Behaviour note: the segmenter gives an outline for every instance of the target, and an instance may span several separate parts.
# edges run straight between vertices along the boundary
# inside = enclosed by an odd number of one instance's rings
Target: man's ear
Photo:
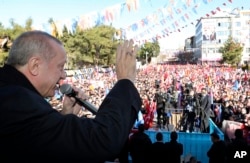
[[[28,62],[28,69],[31,75],[32,73],[33,76],[37,76],[39,74],[39,70],[41,62],[41,59],[38,57],[31,57]]]

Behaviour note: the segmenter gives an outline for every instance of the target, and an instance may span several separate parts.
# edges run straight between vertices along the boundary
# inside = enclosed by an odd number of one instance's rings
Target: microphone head
[[[72,88],[70,84],[62,84],[60,87],[60,91],[63,95],[64,94],[68,95],[72,93]]]

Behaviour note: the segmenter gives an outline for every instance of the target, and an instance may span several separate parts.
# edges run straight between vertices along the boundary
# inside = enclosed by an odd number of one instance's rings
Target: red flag
[[[244,81],[247,81],[248,80],[247,73],[245,73],[244,77]]]

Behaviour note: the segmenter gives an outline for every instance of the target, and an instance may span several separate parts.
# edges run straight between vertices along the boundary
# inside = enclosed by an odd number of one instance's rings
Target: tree
[[[15,23],[14,19],[10,19],[10,23],[11,27],[9,28],[4,28],[4,27],[0,22],[0,43],[1,45],[6,38],[7,38],[7,41],[4,47],[0,47],[0,65],[1,67],[6,60],[8,56],[8,51],[10,48],[12,44],[13,40],[14,40],[22,33],[26,31],[32,30],[31,29],[33,21],[30,17],[29,19],[27,19],[25,23],[25,27],[22,26],[16,23]]]
[[[63,43],[68,55],[67,67],[65,68],[70,69],[72,69],[81,67],[88,59],[85,57],[90,55],[91,47],[89,40],[84,36],[84,31],[78,30],[73,34],[71,34],[67,32],[67,29],[64,25],[63,34],[59,39],[63,42]]]
[[[101,25],[84,31],[84,37],[88,40],[90,41],[92,51],[91,52],[92,58],[93,56],[93,61],[95,65],[104,64],[110,61],[110,60],[114,55],[114,51],[112,50],[110,50],[114,48],[114,45],[118,44],[116,43],[118,42],[114,39],[114,35],[116,31],[116,29],[110,26],[102,25]]]
[[[8,53],[6,52],[0,52],[0,66],[3,66],[5,62],[7,59]]]
[[[240,43],[236,42],[232,37],[229,37],[227,41],[225,42],[223,47],[220,48],[220,52],[222,53],[222,60],[224,63],[231,64],[231,65],[240,63],[242,56],[243,47],[242,47]]]
[[[31,31],[32,30],[33,20],[32,18],[28,18],[25,23],[25,27],[24,27],[26,31]]]
[[[10,37],[11,40],[14,40],[16,38],[22,33],[26,31],[26,29],[20,25],[16,23],[15,23],[14,19],[10,19],[10,21],[11,27],[9,28],[7,28],[7,32],[9,37]]]
[[[152,57],[156,57],[158,56],[160,51],[160,47],[158,42],[152,42],[154,43],[148,42],[144,44],[141,48],[138,54],[139,60],[149,62],[150,62]],[[147,61],[146,60],[147,58]]]
[[[51,25],[52,31],[51,35],[55,37],[58,37],[58,30],[54,21],[53,18],[49,18],[48,23]]]
[[[65,25],[61,36],[58,35],[58,30],[53,19],[51,17],[48,21],[52,28],[52,35],[58,38],[63,43],[65,48],[68,55],[68,60],[66,68],[71,69],[82,67],[82,65],[88,63],[97,65],[99,64],[106,65],[110,65],[114,63],[115,56],[115,52],[117,48],[119,40],[117,40],[114,36],[116,29],[110,26],[106,26],[104,25],[85,30],[82,30],[77,27],[75,33],[69,33]],[[33,20],[30,18],[28,18],[24,26],[18,25],[20,24],[15,23],[14,19],[10,19],[10,28],[5,28],[0,22],[0,41],[7,36],[11,39],[8,43],[8,48],[11,46],[12,42],[17,36],[26,31],[32,30],[32,26]],[[0,52],[0,65],[3,65],[7,57],[7,53],[1,49]]]

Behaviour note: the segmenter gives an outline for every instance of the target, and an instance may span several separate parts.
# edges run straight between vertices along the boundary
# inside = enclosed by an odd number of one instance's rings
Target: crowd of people
[[[208,132],[208,118],[211,118],[219,128],[222,128],[222,122],[225,120],[235,121],[243,124],[245,129],[249,129],[250,125],[250,73],[239,68],[225,67],[214,67],[210,65],[173,65],[169,64],[157,65],[150,64],[148,65],[137,69],[137,78],[135,84],[140,94],[143,103],[142,108],[143,123],[147,129],[153,127],[154,123],[154,118],[158,115],[156,124],[161,127],[165,127],[168,123],[168,119],[175,110],[183,110],[183,115],[186,119],[182,118],[181,127],[177,130],[182,130],[192,132],[195,130],[195,126],[198,125],[201,132]],[[79,70],[62,82],[63,83],[69,83],[77,86],[83,89],[85,93],[89,95],[89,102],[93,103],[94,105],[99,106],[101,102],[116,82],[114,67],[110,67],[110,68],[100,72],[98,68],[92,68],[92,71],[86,68]],[[163,101],[160,105],[159,101],[156,97],[157,94],[163,97]],[[164,107],[162,116],[158,111],[159,106]],[[93,116],[85,110],[81,113],[90,117]],[[202,108],[203,112],[202,112],[195,108]],[[204,93],[205,100],[202,98]],[[197,103],[197,98],[200,102]],[[51,102],[56,101],[52,99]],[[243,135],[247,136],[247,133]]]
[[[243,136],[243,130],[241,129],[236,129],[234,132],[235,137],[231,142],[227,142],[223,140],[222,141],[217,133],[214,133],[210,134],[212,144],[209,150],[207,151],[207,155],[209,159],[209,163],[219,163],[217,162],[226,163],[236,163],[234,162],[241,163],[248,163],[250,160],[250,158],[248,154],[250,150],[250,146],[247,143]]]
[[[197,120],[200,120],[199,131],[202,132],[208,132],[208,124],[205,120],[206,125],[206,129],[201,129],[202,121],[200,112],[199,107],[206,110],[207,118],[211,118],[218,127],[222,129],[222,124],[224,120],[239,122],[244,126],[243,131],[243,138],[250,144],[250,73],[249,71],[244,71],[240,69],[228,67],[215,67],[207,65],[178,65],[167,64],[163,65],[148,65],[137,70],[137,78],[135,84],[140,94],[142,101],[141,115],[143,121],[137,124],[143,123],[146,130],[154,126],[163,127],[159,125],[168,125],[168,121],[171,113],[179,110],[183,110],[183,118],[180,120],[182,124],[182,128],[175,128],[175,130],[180,130],[194,132],[197,124]],[[107,95],[109,91],[115,83],[115,70],[111,67],[105,71],[98,71],[98,68],[94,68],[88,72],[86,67],[82,71],[75,72],[71,77],[61,82],[64,83],[70,83],[82,88],[89,96],[89,101],[98,107],[103,98]],[[89,117],[93,116],[88,111],[83,109],[82,113]],[[163,113],[160,117],[160,111],[159,106],[163,107]],[[157,95],[163,98],[164,99],[157,99]],[[206,100],[202,99],[202,95],[203,93]],[[209,158],[212,152],[208,152],[208,156]],[[227,133],[224,133],[224,134],[227,141]],[[232,142],[234,140],[228,140],[228,142]],[[157,122],[153,121],[157,118]],[[160,119],[163,115],[164,118]]]

